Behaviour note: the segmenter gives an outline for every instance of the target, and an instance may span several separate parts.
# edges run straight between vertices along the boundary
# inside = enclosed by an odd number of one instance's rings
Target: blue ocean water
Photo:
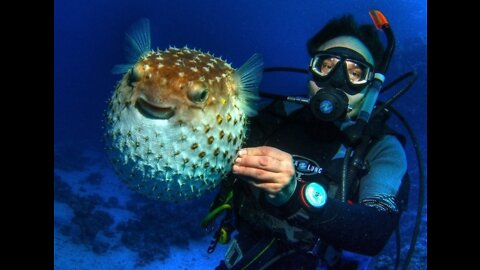
[[[177,0],[173,1],[132,1],[80,0],[64,1],[56,0],[54,6],[54,131],[55,157],[55,269],[92,269],[91,262],[79,260],[79,255],[91,254],[100,270],[101,261],[111,260],[111,265],[122,264],[125,270],[130,267],[144,267],[173,256],[170,246],[188,247],[190,239],[203,241],[206,249],[211,234],[196,231],[199,221],[207,210],[210,197],[178,205],[159,205],[129,191],[113,173],[104,155],[102,120],[106,105],[120,76],[111,74],[112,66],[125,62],[124,49],[124,35],[126,30],[141,17],[150,18],[153,47],[162,49],[171,46],[182,47],[186,45],[207,51],[227,59],[235,67],[240,67],[253,53],[262,53],[266,67],[283,66],[308,68],[309,59],[306,49],[306,40],[318,31],[331,18],[351,12],[360,23],[371,23],[367,10],[374,8],[381,10],[388,18],[396,36],[397,46],[387,75],[387,83],[404,73],[413,70],[417,71],[418,79],[411,89],[394,104],[410,123],[417,136],[422,160],[426,165],[427,135],[427,83],[426,78],[427,12],[426,1],[401,0],[397,1],[321,1],[315,0],[293,1],[282,0],[274,1],[212,1]],[[307,76],[300,74],[266,73],[260,88],[264,91],[281,94],[305,94]],[[402,254],[406,253],[414,222],[417,199],[419,170],[410,140],[407,149],[412,186],[408,212],[402,217],[401,228],[403,239]],[[426,269],[426,220],[424,216],[418,242],[411,269]],[[370,269],[390,269],[386,265],[392,265],[395,244],[393,237],[384,252],[371,263]],[[124,249],[133,253],[132,262],[118,262],[118,257],[108,255]],[[213,268],[221,257],[207,258],[199,256]],[[391,126],[405,133],[401,124],[393,117]],[[384,101],[393,94],[393,90],[380,97]],[[189,211],[194,205],[199,213]],[[203,247],[197,254],[206,253]],[[74,261],[68,260],[69,253]]]

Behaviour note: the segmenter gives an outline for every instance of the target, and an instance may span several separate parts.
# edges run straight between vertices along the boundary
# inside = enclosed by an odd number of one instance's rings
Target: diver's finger
[[[278,173],[274,173],[266,170],[249,167],[241,166],[237,165],[233,165],[232,170],[234,174],[237,174],[254,178],[253,181],[268,182],[277,182],[279,177],[282,175]]]
[[[290,154],[279,149],[273,147],[267,146],[262,146],[258,147],[253,147],[240,149],[238,152],[238,157],[242,157],[246,155],[253,156],[269,156],[280,160],[285,159],[290,157]]]
[[[251,156],[245,155],[242,157],[237,157],[235,160],[235,165],[246,167],[250,167],[255,168],[266,170],[277,173],[285,171],[290,169],[287,164],[284,164],[285,162],[276,159],[269,156]]]

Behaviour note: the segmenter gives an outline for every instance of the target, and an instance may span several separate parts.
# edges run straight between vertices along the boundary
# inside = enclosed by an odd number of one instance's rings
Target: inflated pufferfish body
[[[154,51],[150,49],[149,23],[145,18],[133,26],[126,36],[130,43],[131,60],[135,64],[115,66],[114,72],[126,72],[117,87],[110,101],[106,117],[106,148],[115,170],[121,179],[135,190],[149,197],[165,201],[180,201],[201,196],[215,188],[220,181],[231,169],[236,153],[245,140],[247,117],[257,114],[252,103],[258,98],[257,91],[262,72],[262,58],[257,53],[236,71],[225,61],[210,54],[187,48],[172,48]]]

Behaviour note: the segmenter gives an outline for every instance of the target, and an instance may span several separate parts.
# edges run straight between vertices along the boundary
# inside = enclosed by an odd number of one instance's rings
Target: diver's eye
[[[208,89],[206,88],[199,88],[195,89],[191,89],[189,92],[188,90],[188,97],[192,102],[197,103],[201,103],[205,102],[208,97]]]

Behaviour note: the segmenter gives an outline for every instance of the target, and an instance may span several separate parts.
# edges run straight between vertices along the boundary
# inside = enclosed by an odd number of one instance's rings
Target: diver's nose
[[[332,75],[330,82],[332,86],[332,87],[339,88],[343,88],[347,86],[347,83],[345,77],[345,73],[343,69],[344,68],[338,68]]]

